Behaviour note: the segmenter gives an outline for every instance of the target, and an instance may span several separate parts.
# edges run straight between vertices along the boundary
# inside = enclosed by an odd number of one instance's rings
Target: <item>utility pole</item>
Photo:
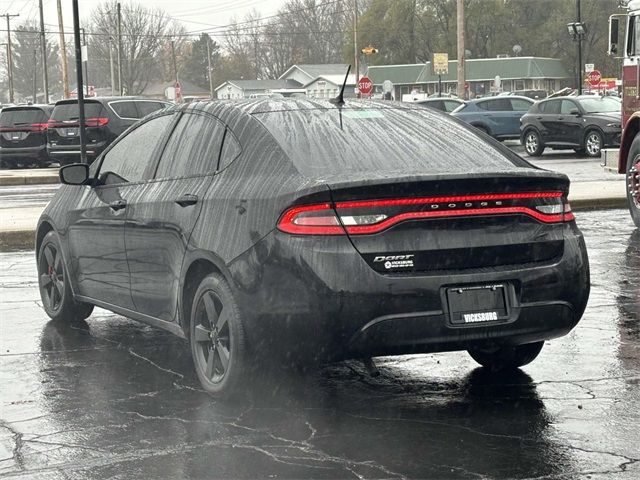
[[[175,83],[177,84],[179,83],[177,65],[176,55],[175,48],[175,41],[171,39],[171,43],[172,59],[173,67]]]
[[[117,6],[117,43],[118,77],[118,85],[119,95],[122,96],[123,95],[122,76],[122,36],[121,25],[122,21],[121,16],[121,5],[118,1]]]
[[[61,51],[62,75],[63,89],[63,98],[69,98],[69,83],[68,78],[67,57],[64,30],[62,11],[61,0],[57,0],[58,23],[59,25],[60,47]]]
[[[457,77],[457,89],[458,97],[462,99],[466,99],[465,80],[465,32],[464,9],[464,0],[457,0]]]
[[[12,52],[11,37],[10,22],[10,18],[17,17],[20,15],[18,14],[11,15],[7,13],[5,15],[7,27],[7,60],[8,66],[9,88],[9,103],[14,103],[14,95],[13,72]]]
[[[44,26],[43,5],[43,1],[39,0],[40,28],[40,44],[42,55],[43,84],[44,98],[44,103],[47,104],[49,103],[48,79],[47,58],[46,39]]]
[[[583,80],[584,76],[583,74],[582,51],[582,34],[578,34],[577,37],[578,70],[578,94],[582,96],[583,90]],[[581,0],[576,0],[576,4],[577,24],[581,24]]]
[[[214,92],[214,88],[212,76],[211,58],[210,45],[211,41],[209,36],[208,35],[204,38],[206,38],[207,46],[207,56],[208,74],[210,93],[210,99],[213,100]]]
[[[110,68],[111,90],[111,95],[114,96],[115,94],[115,70],[114,66],[113,47],[113,37],[114,36],[110,35],[109,40],[109,54]]]
[[[82,52],[80,36],[78,0],[72,0],[73,10],[73,20],[74,40],[76,67],[77,91],[77,95],[79,112],[78,116],[79,126],[79,136],[81,151],[81,163],[87,163],[86,152],[85,114],[84,101],[84,92],[82,66]]]
[[[88,48],[86,38],[86,33],[84,28],[82,28],[82,39],[84,50],[83,60],[84,66],[84,79],[86,87],[87,97],[89,94],[89,90],[88,67]]]
[[[354,68],[355,76],[355,83],[357,87],[359,80],[359,53],[357,36],[358,10],[358,5],[357,0],[353,0],[354,6],[353,24],[354,34],[354,56],[355,70]]]
[[[34,68],[32,82],[32,103],[35,104],[37,103],[37,80],[36,82],[37,76],[37,49],[33,49],[33,62]]]

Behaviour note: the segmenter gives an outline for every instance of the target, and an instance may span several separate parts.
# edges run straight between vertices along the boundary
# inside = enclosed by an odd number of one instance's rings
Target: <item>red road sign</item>
[[[594,70],[587,75],[587,80],[589,84],[593,87],[598,87],[602,79],[601,72],[597,70]]]
[[[369,78],[365,76],[365,77],[360,78],[359,83],[358,81],[358,86],[360,93],[364,95],[368,95],[372,93],[373,88],[373,84]]]
[[[176,82],[175,85],[175,93],[176,99],[179,99],[181,96],[181,87],[179,82]]]

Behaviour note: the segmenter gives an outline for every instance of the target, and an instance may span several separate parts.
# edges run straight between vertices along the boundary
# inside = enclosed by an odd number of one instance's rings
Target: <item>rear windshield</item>
[[[513,170],[519,167],[471,130],[460,125],[454,120],[425,108],[415,109],[342,109],[342,115],[338,108],[329,110],[278,111],[266,113],[254,114],[266,127],[275,138],[301,174],[312,178],[350,172],[395,172],[436,174],[445,173]]]
[[[70,103],[59,104],[55,106],[51,118],[58,121],[78,120],[78,106],[76,102]],[[101,103],[95,102],[85,102],[85,117],[88,118],[103,117],[107,116],[104,108]]]
[[[0,127],[5,127],[26,125],[30,125],[40,123],[47,123],[48,117],[45,112],[37,108],[23,108],[25,109],[10,110],[4,109],[0,115]]]
[[[605,97],[603,98],[597,98],[581,99],[580,103],[586,113],[607,113],[614,112],[621,113],[621,105],[619,101],[609,98]]]

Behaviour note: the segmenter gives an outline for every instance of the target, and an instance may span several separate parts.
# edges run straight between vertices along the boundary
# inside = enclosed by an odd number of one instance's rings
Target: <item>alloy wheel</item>
[[[43,297],[48,304],[49,308],[54,311],[59,309],[63,301],[65,288],[63,263],[61,254],[54,244],[49,243],[44,248],[43,254],[40,259],[40,275],[39,279],[40,287],[44,293]]]
[[[628,172],[627,178],[628,182],[627,183],[631,200],[636,209],[640,210],[640,155],[637,155],[634,159],[630,168]]]
[[[199,300],[196,312],[195,338],[196,346],[196,358],[199,366],[207,379],[214,383],[220,383],[224,378],[228,370],[231,357],[231,337],[228,319],[229,311],[215,292],[211,291],[206,291]]]
[[[588,135],[586,142],[585,148],[586,148],[588,154],[592,156],[596,156],[600,153],[602,140],[600,134],[593,132]]]
[[[525,146],[527,153],[531,154],[535,154],[538,148],[539,142],[538,135],[533,132],[529,132],[531,133],[528,133],[525,139]]]

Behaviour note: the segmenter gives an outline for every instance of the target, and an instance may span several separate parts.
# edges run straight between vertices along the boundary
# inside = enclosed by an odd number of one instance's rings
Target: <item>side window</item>
[[[561,105],[561,100],[552,100],[540,104],[540,110],[545,114],[558,114],[560,113]]]
[[[512,111],[512,107],[509,99],[500,99],[496,99],[487,101],[488,105],[488,110],[493,111],[498,111],[502,112],[507,111]]]
[[[236,138],[229,129],[227,129],[221,154],[220,165],[220,170],[222,170],[235,160],[241,152],[241,148],[239,143]]]
[[[178,177],[201,174],[211,173],[216,171],[219,156],[225,129],[224,125],[213,117],[201,114],[185,113],[172,133],[161,158],[155,177],[159,178]]]
[[[485,110],[489,110],[490,108],[490,106],[489,101],[483,101],[485,102],[480,102],[476,103],[476,106],[480,109]]]
[[[146,180],[145,173],[153,160],[153,155],[159,143],[165,134],[167,128],[173,120],[174,115],[164,115],[144,123],[119,140],[104,156],[100,169],[100,178],[107,184],[111,184]]]
[[[577,105],[573,102],[569,100],[562,100],[560,114],[565,115],[569,115],[572,110],[574,110],[578,109]]]
[[[457,102],[445,100],[444,103],[444,111],[449,112],[449,113],[456,109],[460,104]]]
[[[138,118],[142,118],[149,114],[166,107],[168,105],[161,102],[151,101],[143,101],[137,100],[139,101],[135,101],[138,111]]]
[[[511,104],[514,111],[528,111],[532,104],[531,103],[521,99],[510,99]]]
[[[130,101],[115,101],[108,104],[120,118],[136,119],[139,118],[134,102]]]

